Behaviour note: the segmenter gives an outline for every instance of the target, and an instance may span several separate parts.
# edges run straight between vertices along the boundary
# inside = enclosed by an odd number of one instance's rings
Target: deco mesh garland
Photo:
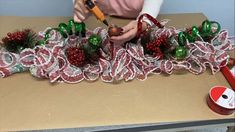
[[[71,20],[67,24],[63,23],[59,24],[58,28],[49,28],[37,34],[28,29],[7,34],[2,40],[0,55],[0,77],[6,77],[18,72],[29,71],[34,77],[45,79],[49,79],[51,83],[56,82],[77,83],[83,80],[93,81],[101,78],[102,81],[106,82],[121,81],[119,80],[129,81],[134,79],[145,80],[149,74],[161,74],[159,73],[171,74],[175,71],[184,69],[194,74],[202,74],[208,67],[214,75],[223,67],[227,65],[229,58],[228,51],[234,50],[234,40],[228,36],[227,30],[221,30],[221,26],[218,22],[206,20],[199,27],[195,26],[183,30],[179,30],[173,27],[165,27],[167,20],[159,22],[147,14],[143,14],[138,21],[138,32],[135,41],[128,42],[121,46],[110,41],[110,36],[122,34],[122,29],[115,26],[108,30],[99,27],[92,31],[86,29],[85,23],[78,23]],[[144,17],[148,18],[154,25],[142,31],[142,22]]]

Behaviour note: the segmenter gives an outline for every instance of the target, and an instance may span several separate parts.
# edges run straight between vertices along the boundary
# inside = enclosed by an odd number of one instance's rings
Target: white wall
[[[219,22],[220,24],[221,22],[222,27],[229,30],[231,35],[235,36],[234,35],[235,26],[234,28],[235,20],[234,13],[235,11],[234,6],[234,0],[165,0],[165,2],[163,5],[161,12],[164,13],[173,13],[192,12],[201,12],[205,14],[210,20],[214,20]]]
[[[165,0],[165,1],[162,8],[161,13],[181,13],[202,12],[211,20],[215,20],[221,23],[223,27],[224,28],[229,29],[230,33],[234,36],[234,0]],[[34,16],[71,16],[72,14],[72,0],[0,0],[0,15]]]

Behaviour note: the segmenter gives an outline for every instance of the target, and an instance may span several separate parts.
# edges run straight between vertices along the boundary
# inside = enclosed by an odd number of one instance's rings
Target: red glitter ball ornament
[[[67,49],[66,52],[69,63],[77,67],[81,67],[85,65],[86,61],[86,58],[84,50],[80,48],[76,47],[71,47]]]

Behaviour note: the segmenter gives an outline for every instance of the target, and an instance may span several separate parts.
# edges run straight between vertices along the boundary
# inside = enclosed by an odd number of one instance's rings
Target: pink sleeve
[[[141,11],[143,7],[144,0],[97,0],[98,5],[99,5],[104,12],[105,13],[108,15],[118,16],[123,17],[130,18],[134,18],[138,17],[138,16]]]

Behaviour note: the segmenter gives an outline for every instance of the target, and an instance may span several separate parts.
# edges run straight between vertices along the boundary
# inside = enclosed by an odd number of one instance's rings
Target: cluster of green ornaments
[[[69,20],[68,24],[62,23],[59,24],[58,28],[54,28],[47,30],[43,41],[41,41],[41,44],[46,44],[46,43],[50,37],[50,33],[52,30],[56,30],[56,31],[60,32],[60,33],[64,38],[68,38],[68,36],[73,35],[75,35],[81,37],[81,38],[86,37],[86,27],[85,23],[81,22],[81,23],[76,22],[73,20]],[[85,48],[86,52],[92,53],[90,52],[96,52],[98,48],[100,48],[102,42],[102,38],[98,35],[94,34],[88,38],[88,41],[89,45],[84,45],[83,48]]]
[[[190,30],[182,32],[181,31],[178,35],[178,45],[175,50],[174,55],[175,58],[179,60],[181,60],[187,57],[188,51],[186,46],[187,42],[187,41],[191,43],[201,39],[206,42],[210,42],[213,37],[220,32],[221,28],[220,24],[218,22],[205,20],[200,27],[193,26]],[[213,27],[216,26],[215,31],[212,30],[214,30]]]

